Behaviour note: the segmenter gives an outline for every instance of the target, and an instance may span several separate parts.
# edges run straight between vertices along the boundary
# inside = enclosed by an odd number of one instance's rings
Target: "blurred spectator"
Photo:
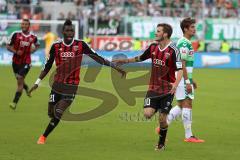
[[[142,49],[142,45],[140,40],[137,38],[133,40],[133,49],[134,51],[138,51]]]
[[[130,16],[161,16],[184,17],[189,16],[197,18],[200,18],[204,16],[217,18],[222,17],[233,17],[240,16],[239,4],[238,0],[14,0],[9,0],[8,3],[12,3],[13,2],[18,5],[16,7],[16,12],[22,14],[18,16],[20,18],[29,14],[30,11],[30,18],[33,14],[34,8],[42,2],[45,1],[53,1],[65,3],[65,2],[69,2],[73,3],[76,7],[82,7],[87,11],[87,15],[95,15],[93,7],[97,7],[98,11],[98,16],[106,20],[114,16],[120,16],[124,15],[124,10],[128,10],[127,13]],[[72,10],[71,13],[66,12],[65,14],[72,19],[77,19],[75,14],[76,10]],[[7,0],[0,0],[0,9],[2,9],[4,5],[1,5]],[[41,17],[44,18],[48,16],[44,15]],[[90,18],[95,18],[92,16],[90,16]],[[84,6],[87,8],[86,10]],[[33,9],[26,9],[31,8]],[[28,5],[31,4],[31,6]]]
[[[221,44],[220,52],[221,51],[223,53],[229,53],[229,52],[231,48],[230,49],[230,44],[224,39]]]
[[[206,51],[206,47],[205,42],[204,40],[199,40],[199,43],[198,52],[205,52]]]
[[[85,41],[90,47],[91,45],[92,41],[91,37],[87,36],[86,35],[83,39],[84,43]]]
[[[198,40],[194,40],[193,42],[192,40],[192,46],[195,53],[198,49],[199,47],[199,41]]]
[[[68,11],[67,18],[71,20],[76,20],[76,16],[70,11],[69,13]]]
[[[49,54],[50,48],[52,44],[57,38],[57,36],[49,30],[51,29],[49,27],[48,29],[47,27],[46,32],[43,38],[43,39],[45,42],[45,55],[46,59],[49,58]]]
[[[0,13],[6,13],[7,11],[7,4],[5,0],[0,0]]]

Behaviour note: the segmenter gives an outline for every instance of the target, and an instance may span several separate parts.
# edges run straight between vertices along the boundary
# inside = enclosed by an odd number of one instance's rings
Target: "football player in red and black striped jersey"
[[[56,72],[54,76],[53,84],[50,96],[48,107],[48,114],[51,119],[43,135],[39,136],[38,144],[44,144],[47,137],[52,131],[56,127],[60,120],[64,111],[70,106],[75,96],[80,80],[79,76],[80,72],[82,59],[84,54],[89,56],[99,63],[108,66],[110,66],[115,69],[119,72],[124,76],[125,72],[107,60],[98,55],[95,51],[88,46],[84,41],[75,39],[73,38],[75,33],[71,20],[66,20],[63,26],[63,36],[64,36],[63,40],[56,41],[52,46],[50,50],[50,56],[43,69],[39,77],[32,88],[30,89],[30,93],[37,88],[39,83],[47,74],[51,68],[54,61],[56,65]]]
[[[119,65],[122,64],[138,62],[143,61],[147,59],[151,59],[152,63],[151,77],[148,90],[146,96],[144,100],[144,116],[147,118],[151,118],[159,110],[159,121],[161,130],[159,134],[160,134],[158,143],[155,149],[158,150],[165,150],[165,140],[167,132],[168,127],[166,119],[169,112],[172,107],[172,102],[176,88],[178,85],[182,77],[182,63],[180,59],[180,55],[176,46],[172,43],[170,39],[172,32],[172,27],[168,24],[162,23],[158,24],[156,32],[156,39],[155,39],[157,43],[152,44],[146,49],[142,55],[133,58],[127,59],[118,59],[113,61]],[[177,78],[175,78],[175,72],[177,72]]]
[[[12,64],[13,69],[15,76],[17,80],[17,85],[18,85],[16,93],[12,103],[9,104],[12,109],[16,109],[17,104],[22,94],[23,89],[25,90],[28,95],[28,87],[24,81],[25,78],[30,69],[31,65],[31,54],[36,51],[39,47],[39,44],[37,36],[31,33],[30,32],[30,23],[29,19],[23,19],[21,23],[21,29],[23,30],[19,31],[13,32],[11,36],[7,45],[7,49],[13,53]]]

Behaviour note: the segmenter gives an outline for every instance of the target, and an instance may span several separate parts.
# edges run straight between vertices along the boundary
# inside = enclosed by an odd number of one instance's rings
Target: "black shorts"
[[[25,77],[29,71],[31,67],[31,65],[29,64],[18,64],[12,63],[13,72],[15,73],[15,76],[19,75]]]
[[[56,104],[61,100],[73,101],[75,97],[75,94],[60,94],[52,90],[51,91],[51,92],[49,96],[48,114],[51,118],[55,116],[54,113],[55,115],[55,110],[59,108],[56,108]],[[63,112],[68,108],[60,108],[62,109],[62,113]],[[58,115],[58,117],[61,117],[61,115]]]
[[[156,94],[155,93],[150,91],[151,92],[148,92],[144,100],[144,108],[154,108],[155,110],[161,112],[159,113],[164,113],[168,114],[170,111],[172,107],[172,100],[173,102],[174,95],[170,94],[162,95],[160,96]]]

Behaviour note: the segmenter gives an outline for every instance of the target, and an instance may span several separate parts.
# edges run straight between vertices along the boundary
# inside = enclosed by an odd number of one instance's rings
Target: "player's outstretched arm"
[[[100,64],[101,64],[112,67],[114,69],[120,73],[122,78],[125,77],[126,77],[126,72],[122,69],[113,63],[96,54],[97,53],[93,53],[89,54],[90,57]]]
[[[38,78],[34,84],[31,88],[28,93],[28,96],[31,96],[31,93],[38,88],[39,85],[42,79],[45,79],[43,78],[47,75],[51,68],[54,61],[54,55],[55,51],[54,47],[51,47],[50,53],[50,57],[49,58],[45,64]]]
[[[116,64],[117,66],[126,64],[130,63],[141,62],[142,60],[141,61],[139,56],[136,57],[127,59],[116,59],[112,61],[112,62]]]
[[[48,71],[42,70],[39,76],[39,77],[31,88],[27,94],[27,95],[31,97],[32,92],[37,89],[42,79],[47,75]]]
[[[119,72],[122,76],[123,77],[127,76],[126,75],[126,72],[122,69],[117,66],[113,63],[112,63],[106,59],[105,59],[97,54],[94,50],[89,47],[84,41],[83,44],[83,52],[93,59],[94,60],[100,64],[112,67],[113,68]]]
[[[117,65],[121,65],[129,63],[141,62],[146,60],[150,58],[151,50],[152,45],[150,45],[142,54],[133,58],[125,59],[116,59],[111,62],[115,63]]]

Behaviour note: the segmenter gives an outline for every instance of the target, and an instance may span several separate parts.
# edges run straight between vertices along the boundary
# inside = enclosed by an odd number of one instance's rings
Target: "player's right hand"
[[[192,93],[192,86],[189,82],[189,84],[186,84],[186,89],[187,93],[190,93],[188,94]]]
[[[31,97],[31,93],[38,88],[38,85],[36,84],[34,84],[33,88],[32,86],[28,93],[29,94],[27,95]]]

